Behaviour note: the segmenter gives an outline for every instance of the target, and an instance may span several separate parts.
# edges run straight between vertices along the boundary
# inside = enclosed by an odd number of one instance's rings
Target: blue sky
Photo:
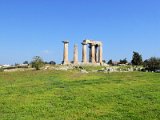
[[[0,0],[0,64],[8,64],[21,63],[26,60],[30,61],[33,56],[40,56],[46,61],[54,60],[58,63],[62,62],[63,52],[63,45],[61,41],[66,40],[70,40],[69,49],[69,59],[72,60],[73,58],[73,47],[75,43],[78,44],[79,50],[79,60],[81,60],[81,43],[83,39],[101,40],[103,43],[104,56],[103,56],[105,60],[113,59],[114,61],[125,58],[131,60],[133,51],[136,51],[142,54],[144,59],[154,56],[160,57],[160,0]]]

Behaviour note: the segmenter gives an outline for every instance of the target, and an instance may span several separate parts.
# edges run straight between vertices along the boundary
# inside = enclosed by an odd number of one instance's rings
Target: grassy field
[[[83,74],[76,71],[28,71],[26,72],[20,72],[0,73],[0,120],[55,120],[120,120],[160,120],[160,74],[152,73],[133,72],[129,73],[112,73],[108,74],[102,73],[95,73]]]

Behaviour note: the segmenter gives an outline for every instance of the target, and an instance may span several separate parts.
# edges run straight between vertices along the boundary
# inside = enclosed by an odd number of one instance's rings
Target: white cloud
[[[51,52],[48,50],[43,50],[42,53],[45,54],[49,54]]]

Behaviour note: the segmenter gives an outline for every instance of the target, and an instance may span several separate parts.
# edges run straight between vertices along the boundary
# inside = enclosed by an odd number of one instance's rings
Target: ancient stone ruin
[[[90,63],[95,64],[100,64],[101,66],[102,62],[103,55],[102,46],[102,42],[98,41],[88,40],[84,40],[82,43],[82,62],[79,62],[78,59],[78,46],[76,45],[74,45],[74,51],[73,64],[92,64]],[[62,64],[71,64],[68,59],[68,46],[69,42],[67,41],[63,41],[64,45],[63,61]],[[89,51],[88,55],[87,53],[87,45],[89,49],[88,53]],[[89,55],[89,57],[86,56]]]

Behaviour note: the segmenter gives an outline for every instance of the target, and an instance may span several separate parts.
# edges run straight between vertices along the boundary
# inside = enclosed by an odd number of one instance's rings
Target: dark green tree
[[[132,65],[137,65],[135,66],[142,65],[143,64],[142,55],[141,55],[137,52],[133,52],[132,61],[131,60]]]
[[[23,64],[29,64],[29,62],[28,61],[24,61]]]
[[[102,60],[103,63],[106,63],[106,60]]]
[[[112,59],[108,61],[109,66],[110,65],[113,65],[113,63]]]
[[[31,63],[33,69],[34,67],[36,70],[40,70],[40,69],[44,64],[44,63],[41,57],[37,56],[33,57],[33,59]]]
[[[152,71],[156,71],[154,70],[160,69],[160,58],[152,57],[149,59],[144,61],[144,66],[147,70]]]
[[[120,60],[119,64],[124,64],[128,63],[127,58],[126,58],[122,60]]]
[[[52,65],[56,65],[56,62],[54,61],[50,61],[49,64]]]

